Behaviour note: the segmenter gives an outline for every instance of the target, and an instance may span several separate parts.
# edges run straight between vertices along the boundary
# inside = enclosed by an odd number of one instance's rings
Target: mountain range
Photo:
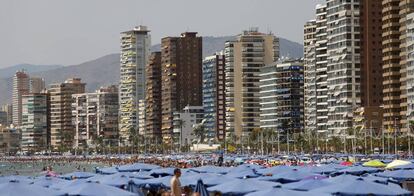
[[[47,85],[53,83],[62,82],[66,79],[72,77],[82,78],[83,82],[87,83],[87,91],[91,92],[100,87],[118,83],[119,79],[119,70],[120,54],[110,54],[99,58],[76,65],[65,66],[59,65],[38,65],[22,64],[0,69],[0,105],[11,103],[12,91],[12,77],[16,71],[24,69],[32,76],[43,77]],[[223,50],[225,41],[234,40],[236,36],[230,36],[216,37],[208,36],[203,38],[203,56],[211,55],[218,51]],[[280,53],[282,57],[299,58],[303,58],[303,45],[286,39],[280,38]],[[151,51],[160,51],[160,44],[152,46]]]

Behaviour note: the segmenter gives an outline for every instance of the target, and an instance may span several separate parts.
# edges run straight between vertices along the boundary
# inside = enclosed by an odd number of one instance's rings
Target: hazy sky
[[[152,44],[159,43],[161,38],[165,36],[176,36],[185,31],[197,31],[203,36],[235,35],[252,26],[258,26],[262,32],[272,31],[277,35],[298,42],[302,42],[303,30],[303,24],[308,20],[314,18],[314,9],[316,4],[324,2],[324,0],[144,0],[0,0],[0,67],[4,67],[22,63],[41,64],[56,64],[71,65],[94,59],[101,56],[119,51],[119,33],[131,29],[140,23],[149,26],[152,36]]]

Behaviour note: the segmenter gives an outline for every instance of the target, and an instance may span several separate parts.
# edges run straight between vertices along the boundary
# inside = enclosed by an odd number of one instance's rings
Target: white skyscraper
[[[151,41],[149,31],[146,26],[138,26],[132,30],[121,33],[121,55],[120,78],[119,90],[120,100],[120,110],[119,114],[120,118],[119,125],[119,132],[122,145],[123,144],[128,144],[130,134],[137,134],[138,132],[139,123],[143,122],[138,113],[139,105],[140,100],[145,100],[145,90],[146,84],[145,71],[145,67],[148,62],[150,53]]]

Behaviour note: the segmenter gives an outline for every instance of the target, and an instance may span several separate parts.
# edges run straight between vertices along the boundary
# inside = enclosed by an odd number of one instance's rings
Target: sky
[[[197,31],[202,36],[216,36],[235,35],[250,27],[258,27],[261,32],[272,32],[276,35],[302,44],[303,38],[303,26],[307,20],[314,19],[315,6],[325,0],[0,0],[0,68],[24,63],[44,65],[48,64],[71,65],[77,64],[109,54],[119,52],[119,40],[120,32],[129,30],[140,24],[148,26],[151,31],[153,45],[159,43],[161,38],[167,36],[178,36],[181,32],[190,31]]]

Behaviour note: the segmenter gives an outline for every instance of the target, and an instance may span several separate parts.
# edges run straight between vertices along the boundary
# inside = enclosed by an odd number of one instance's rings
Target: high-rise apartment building
[[[39,93],[45,89],[45,82],[43,78],[35,77],[30,77],[30,92],[33,93]]]
[[[203,98],[204,116],[205,120],[204,127],[207,133],[209,138],[216,138],[219,140],[223,140],[225,137],[225,74],[224,70],[225,62],[225,57],[223,53],[217,53],[217,54],[207,57],[203,60]]]
[[[0,110],[4,112],[6,115],[6,120],[3,125],[3,126],[7,126],[6,127],[11,125],[12,123],[12,113],[13,109],[11,104],[6,104],[2,106]]]
[[[48,144],[47,146],[48,116],[48,110],[47,106],[48,96],[46,93],[31,93],[22,96],[22,115],[21,138],[21,150],[24,152],[31,152],[29,153],[39,152],[47,150]]]
[[[360,1],[327,0],[327,7],[327,68],[328,108],[328,129],[330,133],[334,135],[345,134],[346,130],[353,127],[353,111],[361,105],[361,90],[360,86],[361,78],[361,48],[360,44],[361,40],[360,21]]]
[[[72,103],[72,119],[75,127],[74,147],[81,148],[96,146],[118,146],[118,112],[119,108],[118,93],[118,88],[115,86],[110,86],[105,88],[101,88],[93,93],[72,94],[74,100]]]
[[[145,89],[146,85],[145,68],[150,54],[151,40],[148,28],[145,26],[138,26],[132,30],[121,33],[121,60],[119,92],[120,109],[119,114],[119,134],[121,141],[121,145],[129,144],[130,134],[137,134],[140,122],[144,120],[139,118],[138,110],[140,101],[143,103],[145,99]]]
[[[51,84],[49,90],[48,90],[50,102],[50,143],[51,147],[55,150],[59,149],[67,149],[73,147],[73,142],[75,134],[75,127],[72,123],[72,110],[71,106],[74,100],[73,101],[72,95],[86,92],[85,91],[85,83],[82,83],[80,78],[72,78],[67,80],[63,83]]]
[[[376,1],[368,0],[361,0],[360,9],[360,37],[361,35],[360,44],[360,57],[361,73],[360,80],[361,106],[364,110],[363,114],[365,127],[375,130],[375,132],[379,133],[382,127],[382,107],[381,109],[382,101],[383,84],[382,65],[382,30],[381,14],[382,6],[381,1],[375,0]]]
[[[257,28],[252,28],[239,35],[235,41],[228,41],[225,45],[225,86],[226,118],[226,131],[233,132],[239,137],[250,132],[255,128],[260,127],[260,99],[259,88],[260,70],[264,65],[271,64],[279,58],[279,39],[272,34],[268,34],[260,33]]]
[[[304,129],[304,71],[303,62],[298,60],[289,60],[281,62],[276,62],[265,66],[261,68],[260,81],[260,106],[261,104],[260,113],[260,127],[263,129],[270,129],[274,131],[283,131],[291,133],[298,132],[302,132]]]
[[[315,133],[317,130],[317,105],[318,101],[317,96],[318,96],[317,91],[317,84],[318,82],[316,76],[316,53],[315,55],[316,45],[315,35],[316,33],[316,20],[309,20],[304,26],[304,70],[305,84],[304,88],[305,110],[305,131],[308,132]]]
[[[202,38],[197,36],[197,32],[186,32],[181,34],[181,37],[164,37],[161,42],[162,82],[162,132],[164,141],[171,142],[173,131],[173,113],[182,111],[187,106],[198,106],[202,105]]]
[[[12,104],[13,110],[13,124],[18,127],[21,126],[22,118],[22,96],[29,93],[30,92],[29,75],[23,71],[17,71],[13,78],[13,98],[12,96],[13,102],[13,106]]]
[[[406,114],[407,118],[407,123],[409,123],[414,120],[414,54],[413,56],[414,48],[414,13],[413,13],[406,15],[406,28],[407,32],[406,39],[407,54],[406,63],[406,71],[407,71],[406,75],[407,105],[407,110]],[[414,128],[414,127],[411,127],[411,129]]]
[[[157,143],[162,141],[161,138],[161,121],[162,116],[161,105],[162,100],[161,97],[161,82],[162,84],[161,75],[161,52],[152,52],[148,63],[146,67],[146,76],[147,80],[146,85],[146,106],[147,106],[145,111],[146,115],[146,124],[145,137],[154,139],[153,141]]]

